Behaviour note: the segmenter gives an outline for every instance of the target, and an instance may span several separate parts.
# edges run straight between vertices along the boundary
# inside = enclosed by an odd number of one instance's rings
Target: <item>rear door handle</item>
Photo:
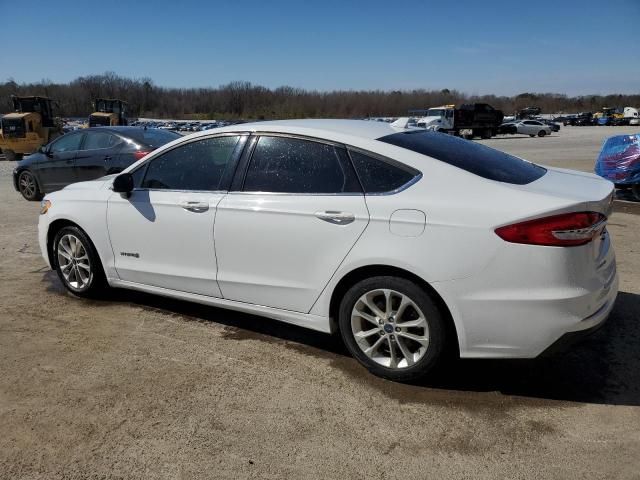
[[[208,211],[209,207],[209,204],[205,202],[191,201],[184,201],[179,204],[184,209],[196,213],[202,213]]]
[[[346,225],[352,223],[355,219],[354,214],[346,212],[336,211],[319,211],[314,214],[319,219],[333,224],[340,225]]]

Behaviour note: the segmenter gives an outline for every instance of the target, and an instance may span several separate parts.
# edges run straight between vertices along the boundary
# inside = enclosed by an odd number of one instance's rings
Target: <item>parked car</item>
[[[347,120],[299,120],[248,124],[201,132],[164,146],[116,176],[75,184],[44,197],[39,224],[39,242],[44,258],[68,290],[78,296],[97,295],[107,286],[122,287],[261,315],[323,332],[339,332],[350,352],[373,373],[395,380],[408,380],[426,375],[449,349],[463,357],[484,358],[536,357],[555,342],[598,328],[610,313],[617,293],[615,255],[605,226],[612,207],[613,184],[595,175],[539,166],[471,141],[425,130],[399,130],[388,123]]]
[[[581,112],[573,117],[573,118],[569,120],[569,125],[574,126],[591,126],[595,125],[593,116],[591,112]]]
[[[540,122],[550,127],[552,132],[559,132],[561,127],[560,128],[560,124],[553,120],[543,119],[539,119]]]
[[[514,134],[518,133],[517,130],[517,122],[508,122],[501,124],[498,128],[498,134]]]
[[[540,136],[538,137],[543,137],[551,134],[551,127],[537,120],[524,120],[516,123],[517,133],[529,135],[531,137]]]
[[[110,174],[120,172],[155,149],[181,136],[175,133],[164,130],[135,127],[95,127],[70,132],[43,147],[37,152],[25,158],[18,163],[13,173],[14,187],[28,200],[40,200],[45,193],[61,189],[70,184],[76,182],[95,179]]]

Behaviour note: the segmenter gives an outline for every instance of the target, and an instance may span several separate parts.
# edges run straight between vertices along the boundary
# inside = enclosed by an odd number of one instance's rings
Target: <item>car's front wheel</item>
[[[415,283],[403,278],[388,276],[380,276],[363,280],[349,289],[342,300],[339,312],[339,323],[342,337],[351,354],[373,373],[384,378],[400,381],[408,381],[423,377],[431,371],[443,355],[446,342],[446,330],[441,312],[426,291]]]
[[[547,134],[545,130],[540,130],[538,133],[538,135],[539,137],[543,137]]]
[[[58,230],[53,243],[53,253],[55,257],[55,269],[65,288],[74,294],[83,297],[95,297],[103,293],[106,288],[106,280],[99,257],[92,243],[84,231],[75,226],[68,226]]]
[[[18,187],[20,192],[25,199],[31,201],[36,201],[42,199],[43,196],[39,189],[37,181],[34,175],[29,171],[25,170],[19,174],[18,179]]]

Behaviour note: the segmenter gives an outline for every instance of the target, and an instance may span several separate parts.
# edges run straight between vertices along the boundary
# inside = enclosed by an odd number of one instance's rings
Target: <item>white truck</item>
[[[623,118],[628,120],[628,125],[640,125],[640,113],[638,108],[630,107],[624,107],[623,114]]]
[[[464,104],[457,108],[453,105],[445,105],[428,109],[426,115],[416,121],[416,126],[420,128],[447,133],[470,139],[475,137],[490,138],[497,134],[504,117],[502,111],[498,110],[487,104],[479,103],[473,104]]]

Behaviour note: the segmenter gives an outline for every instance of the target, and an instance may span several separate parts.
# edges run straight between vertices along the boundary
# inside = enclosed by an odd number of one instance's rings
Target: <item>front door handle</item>
[[[191,201],[184,201],[179,205],[184,209],[196,213],[202,213],[208,211],[209,207],[209,204],[205,202]]]
[[[314,214],[319,219],[333,224],[340,225],[346,225],[352,223],[355,219],[354,214],[346,212],[336,211],[319,211]]]

